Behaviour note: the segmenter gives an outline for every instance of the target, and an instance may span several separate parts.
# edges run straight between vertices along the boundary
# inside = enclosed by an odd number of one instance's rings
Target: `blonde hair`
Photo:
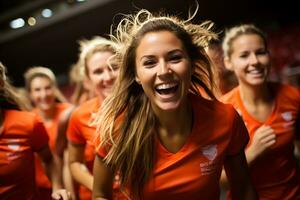
[[[13,87],[10,83],[9,79],[6,75],[6,68],[0,61],[0,79],[2,83],[2,86],[0,90],[0,109],[4,108],[5,109],[29,110],[29,109],[23,102],[15,87]]]
[[[116,32],[112,33],[111,37],[120,47],[117,53],[121,60],[121,66],[112,95],[106,98],[94,122],[98,125],[97,129],[100,135],[101,147],[107,147],[108,153],[104,160],[108,166],[111,166],[112,170],[120,173],[121,188],[129,187],[133,196],[137,197],[141,195],[144,185],[151,175],[155,160],[155,134],[157,126],[157,120],[152,109],[149,101],[142,88],[135,80],[135,58],[136,50],[140,42],[144,35],[150,32],[165,31],[170,31],[182,42],[189,56],[194,69],[190,91],[196,95],[200,95],[199,88],[203,88],[212,99],[215,99],[214,93],[216,86],[213,77],[212,63],[205,52],[204,48],[208,45],[209,40],[217,37],[214,33],[209,30],[212,26],[212,22],[206,22],[200,25],[191,24],[187,21],[182,21],[175,17],[162,15],[154,16],[147,10],[141,10],[135,15],[130,15],[123,18],[117,27]]]
[[[110,52],[113,54],[115,54],[117,50],[117,47],[116,43],[106,39],[99,36],[96,36],[89,40],[84,39],[79,41],[80,46],[80,50],[79,59],[78,64],[77,62],[78,71],[81,75],[84,74],[88,77],[88,73],[87,62],[90,58],[91,56],[97,52]]]
[[[78,62],[72,65],[71,66],[71,70],[70,68],[69,75],[70,83],[79,83],[83,81],[84,79],[84,75],[85,77],[84,71],[81,66],[80,66]]]
[[[48,68],[40,66],[33,66],[26,71],[24,75],[25,81],[25,85],[28,92],[32,91],[31,90],[31,83],[34,78],[39,77],[45,77],[49,79],[54,89],[54,91],[55,97],[58,102],[67,102],[66,98],[64,96],[60,91],[58,88],[56,78],[53,72]]]
[[[243,35],[246,35],[255,34],[259,36],[263,39],[266,49],[267,47],[267,42],[266,35],[258,28],[255,25],[251,24],[241,24],[243,25],[235,26],[233,27],[227,30],[226,30],[224,38],[222,43],[222,47],[224,52],[224,57],[230,57],[232,53],[232,44],[234,40]]]
[[[85,78],[84,70],[81,69],[84,68],[80,66],[78,62],[77,63],[72,65],[71,68],[71,70],[69,72],[69,76],[70,84],[75,86],[73,93],[70,98],[71,103],[76,104],[74,105],[79,105],[83,94],[85,97],[84,101],[89,99],[89,98],[93,96],[89,94],[92,93],[86,89],[88,88],[85,88],[83,83]]]

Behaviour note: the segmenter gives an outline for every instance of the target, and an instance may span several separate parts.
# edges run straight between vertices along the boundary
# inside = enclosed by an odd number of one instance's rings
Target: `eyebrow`
[[[256,52],[257,51],[263,51],[261,50],[266,51],[267,49],[268,48],[260,47],[262,48],[258,48],[254,51]],[[253,51],[251,50],[244,50],[242,51],[238,52],[240,53],[247,53]]]
[[[181,49],[174,49],[172,50],[168,52],[167,51],[167,55],[169,55],[173,53],[179,52],[184,54],[184,51]],[[141,57],[140,60],[140,61],[144,58],[155,58],[155,56],[153,55],[145,55]]]
[[[155,58],[155,56],[151,55],[145,55],[141,57],[140,60],[141,62],[143,58]]]

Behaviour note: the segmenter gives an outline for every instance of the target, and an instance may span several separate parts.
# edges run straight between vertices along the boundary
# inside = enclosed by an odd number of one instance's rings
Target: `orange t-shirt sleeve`
[[[67,130],[67,137],[70,142],[76,144],[82,144],[82,145],[86,144],[86,141],[84,137],[83,137],[79,127],[77,127],[81,125],[79,121],[78,120],[80,116],[76,114],[78,113],[76,111],[72,113],[70,118]]]
[[[31,142],[32,148],[36,151],[37,151],[46,146],[47,144],[48,146],[49,137],[42,121],[37,117],[36,116],[34,122],[33,126],[33,130],[31,136]]]
[[[233,117],[232,130],[231,128],[232,133],[231,140],[229,146],[228,153],[226,154],[231,155],[235,155],[245,148],[249,140],[249,135],[244,123],[242,119],[236,111],[232,107],[233,111]]]

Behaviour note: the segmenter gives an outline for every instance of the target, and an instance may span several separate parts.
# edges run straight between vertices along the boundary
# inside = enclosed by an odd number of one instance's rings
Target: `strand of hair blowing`
[[[98,131],[100,133],[101,146],[105,147],[109,146],[108,152],[105,161],[107,165],[111,167],[114,172],[118,172],[120,176],[121,188],[130,187],[131,195],[136,196],[140,196],[142,192],[141,190],[148,179],[153,168],[154,158],[154,144],[155,136],[154,132],[155,128],[155,117],[153,113],[148,99],[144,93],[142,87],[133,80],[129,78],[130,74],[134,74],[134,67],[129,67],[127,68],[121,68],[119,78],[116,80],[115,87],[113,94],[105,99],[99,112],[99,117],[94,121],[98,126]],[[127,66],[132,66],[134,65],[122,63]]]
[[[25,104],[21,101],[21,99],[17,93],[15,88],[10,84],[10,80],[9,79],[6,75],[6,68],[0,61],[0,79],[3,83],[3,84],[0,90],[0,109],[9,109],[24,110],[28,110],[28,109]]]

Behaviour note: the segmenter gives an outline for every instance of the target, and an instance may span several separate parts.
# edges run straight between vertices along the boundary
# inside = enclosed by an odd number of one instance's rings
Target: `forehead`
[[[169,31],[159,31],[157,32],[150,32],[144,35],[141,40],[137,48],[137,57],[142,56],[142,54],[147,54],[158,53],[162,51],[171,50],[175,49],[173,48],[183,49],[183,45],[180,39],[173,33]]]
[[[89,67],[93,67],[101,65],[106,64],[108,60],[112,55],[113,57],[113,53],[112,53],[108,51],[100,51],[96,52],[92,55],[91,56],[87,61],[87,66]]]
[[[256,34],[245,34],[238,36],[234,41],[233,39],[232,45],[232,49],[235,50],[243,50],[248,48],[252,49],[253,48],[258,48],[265,47],[265,45],[264,41],[262,37]]]
[[[30,86],[33,87],[38,87],[42,85],[40,84],[52,84],[52,81],[46,76],[42,75],[38,75],[36,76],[31,79]]]

